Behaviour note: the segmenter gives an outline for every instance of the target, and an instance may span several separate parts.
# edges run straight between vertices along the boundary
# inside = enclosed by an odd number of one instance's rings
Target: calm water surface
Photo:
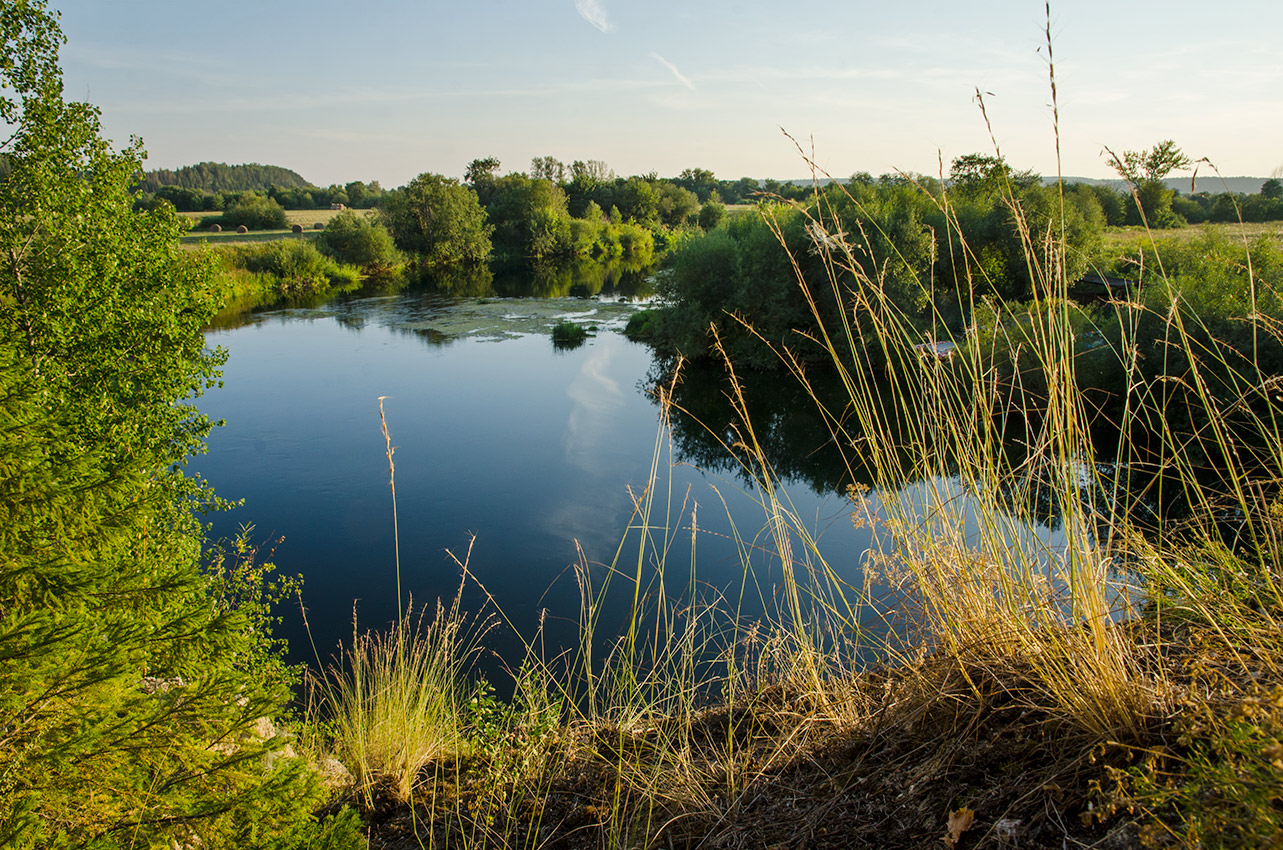
[[[311,634],[324,661],[351,634],[354,612],[362,629],[385,626],[397,614],[392,499],[377,400],[383,395],[395,453],[402,589],[420,604],[453,597],[461,576],[447,549],[462,559],[474,537],[469,566],[517,629],[530,636],[545,610],[552,640],[572,641],[580,600],[571,568],[580,546],[599,583],[620,546],[635,554],[636,532],[627,536],[635,494],[645,489],[659,441],[660,524],[672,493],[668,592],[684,590],[691,571],[691,514],[697,504],[694,571],[702,588],[737,594],[745,572],[731,535],[751,539],[763,532],[764,518],[745,483],[729,473],[701,471],[669,451],[658,408],[646,392],[651,352],[617,333],[632,307],[609,299],[454,299],[410,290],[392,295],[349,294],[318,308],[261,311],[239,328],[208,332],[208,344],[229,350],[222,388],[208,392],[200,406],[210,417],[227,421],[209,439],[209,452],[190,463],[224,498],[245,500],[242,507],[213,517],[215,536],[231,536],[245,523],[284,574],[302,574]],[[848,501],[798,479],[783,488],[837,572],[857,586],[871,532],[853,527]],[[562,314],[600,329],[583,347],[556,351],[546,330]],[[746,613],[755,614],[777,589],[779,565],[759,554]],[[295,605],[282,611],[293,660],[316,661]],[[505,628],[489,634],[486,648],[516,661],[518,642]],[[606,607],[606,631],[623,622],[631,590]],[[486,604],[480,589],[468,586],[464,606],[476,611]],[[919,498],[920,482],[883,498]],[[1032,527],[1033,534],[1055,537],[1043,527]],[[815,446],[797,446],[801,458]]]

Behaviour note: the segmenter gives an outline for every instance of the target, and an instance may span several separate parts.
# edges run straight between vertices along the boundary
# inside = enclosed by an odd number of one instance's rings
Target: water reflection
[[[200,400],[204,412],[229,424],[212,435],[209,454],[192,461],[226,499],[246,499],[245,507],[214,518],[216,535],[231,536],[242,522],[258,525],[258,539],[286,538],[272,556],[283,573],[303,573],[313,632],[309,640],[295,611],[283,611],[295,661],[310,661],[312,639],[324,656],[350,635],[354,604],[362,627],[381,627],[396,616],[391,509],[376,398],[386,395],[394,444],[404,586],[421,603],[454,593],[459,573],[444,549],[461,554],[475,533],[470,569],[527,639],[541,621],[548,622],[547,647],[575,645],[580,599],[571,565],[583,555],[596,582],[609,572],[617,551],[638,553],[629,577],[665,599],[695,585],[702,596],[731,599],[735,614],[749,620],[777,608],[786,566],[774,554],[759,493],[726,451],[734,423],[722,370],[689,368],[676,390],[669,458],[659,413],[646,389],[653,364],[649,351],[614,332],[638,306],[604,275],[594,298],[521,299],[500,297],[495,279],[485,295],[461,296],[418,284],[371,286],[318,303],[297,303],[251,313],[239,327],[210,331],[209,342],[230,351],[223,387]],[[813,401],[795,381],[761,373],[742,376],[755,431],[781,483],[775,493],[793,508],[801,533],[819,546],[835,578],[861,588],[868,557],[886,548],[878,529],[854,525],[847,487],[872,481],[868,471],[835,440]],[[977,495],[949,480],[918,481],[907,463],[898,492],[864,494],[864,503],[880,510],[906,503],[927,516],[938,499],[967,516]],[[655,546],[643,546],[635,527],[633,496],[652,486],[661,492]],[[601,328],[580,349],[556,353],[546,329],[568,316]],[[601,603],[602,638],[607,640],[631,610],[632,586]],[[519,661],[521,642],[509,633],[494,632],[487,647],[508,662]],[[1025,518],[1012,526],[1052,552],[1058,540],[1044,525]],[[672,575],[664,578],[652,553],[666,550]],[[474,588],[465,605],[475,611],[489,600]],[[884,587],[884,604],[895,605],[895,593]],[[660,481],[650,480],[657,450]],[[870,629],[883,613],[870,609]]]

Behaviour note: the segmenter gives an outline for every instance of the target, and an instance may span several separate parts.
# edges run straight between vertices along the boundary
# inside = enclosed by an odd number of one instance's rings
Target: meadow
[[[285,215],[290,224],[290,228],[275,230],[251,231],[240,235],[232,229],[226,229],[218,233],[192,229],[180,239],[184,245],[202,244],[219,245],[258,243],[300,237],[291,230],[295,224],[303,228],[302,238],[310,238],[315,232],[315,224],[326,225],[342,211],[325,209],[326,210],[286,210]],[[210,212],[180,212],[176,214],[184,220],[191,222],[192,228],[203,218],[209,216]]]

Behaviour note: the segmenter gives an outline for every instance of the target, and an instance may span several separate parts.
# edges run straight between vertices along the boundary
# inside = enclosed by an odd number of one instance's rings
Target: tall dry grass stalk
[[[895,555],[884,562],[907,573],[923,622],[921,632],[933,645],[961,659],[1006,655],[1026,661],[1067,717],[1103,735],[1138,730],[1160,701],[1163,685],[1140,670],[1131,643],[1114,624],[1134,612],[1128,590],[1111,568],[1113,554],[1103,546],[1099,517],[1091,513],[1083,500],[1098,473],[1086,425],[1086,409],[1074,375],[1073,332],[1066,309],[1068,285],[1058,258],[1062,245],[1055,231],[1034,232],[1009,186],[1006,200],[1018,228],[1037,288],[1037,309],[1023,339],[1009,341],[1035,360],[1045,379],[1042,398],[1027,396],[1021,386],[1005,384],[989,366],[990,355],[964,338],[952,339],[958,353],[946,362],[914,348],[925,340],[910,317],[888,296],[882,280],[865,272],[856,255],[872,246],[844,239],[823,203],[804,212],[827,271],[827,292],[817,293],[794,259],[799,283],[821,328],[817,339],[845,383],[847,412],[826,410],[835,440],[874,472],[875,489],[895,492],[907,452],[913,469],[925,479],[925,503],[882,501],[877,521]],[[1015,505],[1033,499],[1035,488],[1050,492],[1061,510],[1063,544],[1053,551],[1023,530],[1024,521],[994,499],[960,498],[960,494],[1005,494]],[[1027,411],[1036,404],[1041,416],[1019,457],[1003,450],[1002,413]],[[840,327],[827,327],[816,302],[825,296],[847,304]],[[880,346],[890,366],[879,376],[859,360],[859,352],[870,343]],[[917,428],[906,431],[902,411],[885,405],[888,394],[913,413]],[[789,351],[779,353],[798,380],[807,383],[806,371]],[[959,281],[967,303],[978,304],[977,280]],[[951,227],[958,226],[946,193],[937,200]],[[857,334],[851,316],[870,322],[875,331]],[[960,230],[938,237],[968,248]]]
[[[1125,517],[1097,515],[1084,494],[1107,490],[1088,432],[1088,407],[1075,376],[1075,331],[1070,320],[1063,225],[1036,230],[1009,182],[1003,197],[1022,244],[1036,299],[1021,336],[1000,341],[1018,347],[1042,378],[1037,395],[992,368],[993,355],[964,336],[953,337],[943,316],[935,313],[931,322],[957,350],[948,360],[924,355],[916,346],[926,341],[916,320],[889,295],[884,280],[859,260],[875,253],[869,233],[846,234],[823,193],[812,206],[799,206],[826,274],[823,285],[807,278],[797,257],[792,257],[796,279],[819,327],[815,340],[844,381],[844,411],[823,408],[836,442],[858,456],[851,459],[874,471],[875,490],[895,492],[908,453],[910,465],[925,481],[925,503],[881,501],[877,523],[885,536],[883,564],[906,574],[922,620],[918,634],[961,662],[1006,657],[1027,665],[1065,718],[1101,735],[1137,734],[1163,707],[1165,682],[1140,664],[1134,643],[1116,624],[1136,613],[1137,602],[1109,544],[1131,538]],[[1006,494],[1006,502],[1018,504],[1033,500],[1036,490],[1049,493],[1060,509],[1063,542],[1053,550],[1022,530],[1024,520],[993,498],[960,498],[960,494]],[[961,247],[966,278],[955,282],[965,304],[974,309],[980,302],[984,265],[972,254],[946,189],[935,200],[951,232],[937,235],[938,244]],[[1004,451],[1003,421],[1015,415],[1026,420],[1023,452]],[[803,364],[787,349],[777,353],[798,380],[810,387]],[[837,325],[826,321],[818,303],[829,298],[843,305]],[[863,355],[872,345],[890,364],[878,375]],[[931,281],[919,280],[925,303],[934,304]],[[817,178],[829,177],[798,147]],[[781,513],[773,503],[767,513],[778,525]],[[835,608],[849,603],[831,595],[825,602]],[[910,410],[914,426],[906,428],[903,409]],[[858,210],[861,203],[848,192],[845,199]],[[779,225],[774,225],[781,245],[787,244]]]

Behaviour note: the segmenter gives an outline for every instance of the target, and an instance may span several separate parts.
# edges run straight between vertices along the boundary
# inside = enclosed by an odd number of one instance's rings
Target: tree
[[[575,160],[570,167],[572,181],[582,179],[599,183],[615,180],[615,172],[602,160],[591,160],[585,161]]]
[[[1027,188],[1040,182],[1039,176],[1031,171],[1014,171],[1006,161],[1000,157],[976,153],[958,157],[952,161],[950,173],[950,189],[967,193],[980,193],[1001,194]]]
[[[0,610],[0,846],[238,846],[251,840],[251,830],[282,829],[317,797],[297,759],[265,760],[280,745],[246,736],[255,717],[278,716],[291,693],[271,636],[263,569],[244,558],[202,560],[201,506],[212,503],[209,491],[182,471],[188,457],[203,450],[210,423],[190,401],[217,378],[221,355],[207,350],[201,329],[216,310],[207,258],[179,247],[182,226],[169,205],[136,211],[130,187],[141,170],[142,151],[137,141],[119,152],[101,138],[96,108],[64,100],[57,55],[62,39],[54,16],[41,1],[13,0],[0,7],[0,116],[9,135],[0,148],[8,167],[0,179]]]
[[[1276,178],[1271,178],[1264,181],[1260,190],[1260,195],[1266,198],[1273,199],[1283,199],[1283,182]]]
[[[565,182],[567,170],[565,165],[552,156],[544,156],[532,158],[530,174],[532,178],[548,180],[555,184]]]
[[[698,223],[701,229],[709,231],[715,228],[725,216],[726,210],[725,206],[718,201],[715,194],[700,209],[698,216]]]
[[[1131,184],[1135,185],[1144,181],[1160,181],[1173,171],[1186,169],[1192,162],[1175,144],[1172,140],[1165,140],[1144,151],[1124,151],[1121,161],[1117,156],[1112,156],[1111,164],[1119,174]]]
[[[323,231],[317,237],[317,245],[321,251],[340,262],[358,266],[368,272],[388,270],[400,264],[401,258],[390,234],[384,225],[368,216],[345,211],[330,220]]]
[[[705,169],[696,168],[694,169],[686,169],[673,181],[679,186],[695,193],[701,204],[707,202],[712,194],[720,187],[712,171]]]
[[[541,259],[570,250],[570,228],[566,193],[557,185],[546,178],[533,178],[517,172],[498,178],[487,185],[483,198],[488,218],[494,228],[493,239],[497,256],[510,260],[520,258]]]
[[[493,181],[501,164],[499,159],[495,157],[487,157],[471,160],[465,171],[465,182],[474,186],[480,183]]]
[[[695,193],[669,181],[661,181],[656,188],[656,208],[660,221],[668,227],[679,227],[683,225],[698,213],[701,204]]]
[[[277,200],[252,193],[245,193],[232,206],[228,207],[216,221],[225,227],[234,227],[243,225],[250,230],[271,230],[288,228],[289,222],[284,209]]]
[[[1129,223],[1145,223],[1154,227],[1178,226],[1185,223],[1171,208],[1173,192],[1165,187],[1162,180],[1173,171],[1187,168],[1192,162],[1171,140],[1165,140],[1144,151],[1124,151],[1121,157],[1106,149],[1110,156],[1110,164],[1120,176],[1128,182],[1135,206],[1129,217]]]
[[[418,176],[405,187],[390,194],[383,205],[383,220],[399,249],[419,256],[427,267],[444,267],[479,264],[487,259],[491,251],[491,228],[475,191],[439,174],[426,173]]]

